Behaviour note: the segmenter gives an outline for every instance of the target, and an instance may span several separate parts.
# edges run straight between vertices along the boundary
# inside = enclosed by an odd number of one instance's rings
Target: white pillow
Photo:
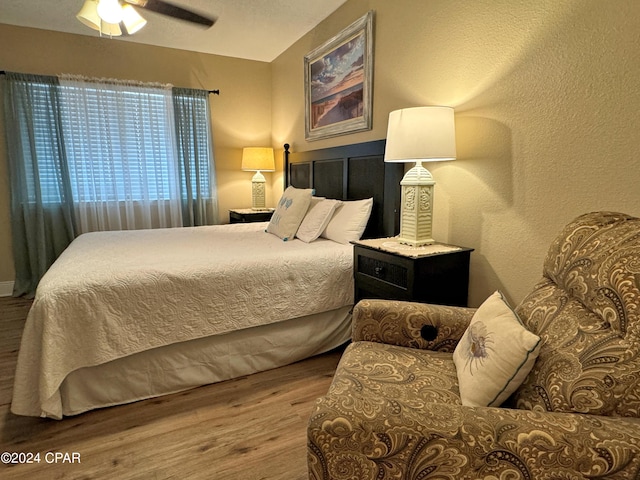
[[[474,315],[469,326],[454,351],[453,358],[456,367],[462,404],[469,406],[499,406],[522,384],[532,368],[538,355],[541,345],[540,337],[528,331],[521,322],[517,315],[506,302],[501,293],[497,291],[488,298],[479,308]]]
[[[275,235],[286,241],[294,237],[307,211],[311,201],[312,189],[298,189],[290,186],[284,192],[279,201],[268,225],[266,231]]]
[[[373,204],[373,198],[363,200],[349,201],[342,202],[342,206],[338,207],[326,228],[320,236],[343,244],[347,244],[352,241],[356,241],[361,238],[367,225],[371,212]]]
[[[325,199],[315,202],[312,198],[312,204],[304,218],[296,234],[299,239],[308,243],[317,239],[325,229],[332,217],[335,211],[343,202],[338,200]]]
[[[322,197],[312,196],[309,208],[310,209],[316,205],[320,202],[326,199],[326,197]]]

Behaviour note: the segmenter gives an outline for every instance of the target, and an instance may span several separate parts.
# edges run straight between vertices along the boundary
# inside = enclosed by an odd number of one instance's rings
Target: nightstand
[[[362,240],[354,243],[354,263],[355,301],[365,298],[380,298],[459,306],[467,306],[470,254],[474,249],[438,243],[421,247],[413,247],[401,244],[394,238]]]
[[[249,208],[245,209],[230,209],[229,211],[230,223],[243,223],[260,222],[269,221],[275,209],[271,208],[256,210]]]

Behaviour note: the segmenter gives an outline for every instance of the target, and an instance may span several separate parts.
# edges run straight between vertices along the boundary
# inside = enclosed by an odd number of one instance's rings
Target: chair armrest
[[[316,480],[342,480],[358,478],[431,478],[464,480],[514,478],[542,479],[547,478],[566,479],[605,478],[609,480],[635,479],[640,471],[640,419],[482,407],[470,407],[441,403],[428,403],[421,409],[407,407],[400,402],[370,395],[365,396],[352,392],[347,400],[337,395],[329,395],[318,400],[308,426],[308,454],[309,478]]]
[[[352,341],[369,341],[430,350],[452,352],[468,326],[476,309],[470,308],[387,300],[362,300],[354,307],[352,325]]]

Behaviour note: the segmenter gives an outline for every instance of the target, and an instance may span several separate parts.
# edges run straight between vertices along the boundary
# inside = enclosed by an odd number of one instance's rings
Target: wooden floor
[[[14,371],[22,328],[30,305],[27,299],[0,298],[0,452],[40,453],[40,463],[24,465],[0,465],[0,479],[174,479],[241,480],[274,479],[291,480],[306,479],[306,424],[315,399],[326,393],[341,352],[335,351],[285,367],[195,389],[178,394],[90,412],[59,421],[15,416],[9,411]],[[55,455],[47,452],[67,453],[69,462],[79,457],[80,463],[55,463]]]

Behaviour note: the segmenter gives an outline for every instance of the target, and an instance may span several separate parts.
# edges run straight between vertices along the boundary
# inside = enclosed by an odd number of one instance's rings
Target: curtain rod
[[[220,90],[218,89],[214,89],[216,90],[207,90],[208,94],[220,95]],[[2,70],[0,70],[0,75],[5,75],[6,73],[6,71]]]

